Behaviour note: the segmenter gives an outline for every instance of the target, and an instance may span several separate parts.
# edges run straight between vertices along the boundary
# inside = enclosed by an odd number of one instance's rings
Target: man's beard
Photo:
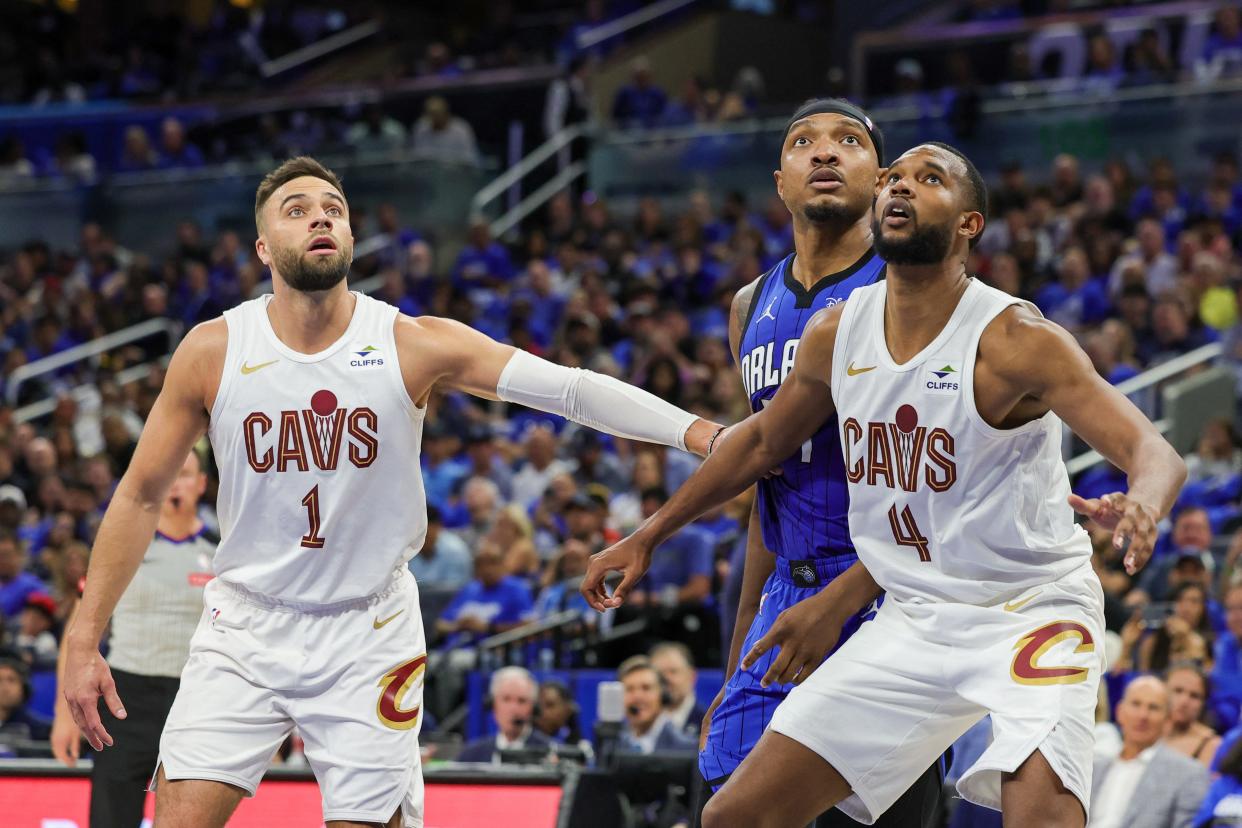
[[[900,265],[930,265],[942,262],[947,258],[953,240],[953,229],[950,223],[917,227],[907,238],[901,239],[886,237],[883,233],[884,228],[880,220],[873,218],[872,227],[873,242],[876,253],[888,263]]]
[[[340,283],[348,274],[352,261],[352,245],[347,244],[337,248],[336,252],[329,256],[306,257],[305,252],[292,247],[272,249],[277,270],[288,286],[296,290],[307,292],[325,291]]]
[[[853,211],[849,205],[836,202],[819,202],[806,204],[803,209],[804,217],[813,224],[851,224],[859,219],[865,212],[865,206]]]

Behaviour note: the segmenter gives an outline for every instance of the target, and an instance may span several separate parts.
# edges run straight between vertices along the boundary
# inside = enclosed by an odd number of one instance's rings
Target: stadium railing
[[[1117,390],[1129,397],[1152,421],[1155,426],[1182,453],[1192,450],[1205,423],[1212,418],[1233,415],[1237,378],[1224,365],[1214,364],[1223,353],[1223,345],[1218,342],[1205,345],[1154,367],[1117,385]],[[1066,465],[1071,477],[1105,461],[1095,450],[1087,450],[1068,458]],[[1067,457],[1074,437],[1067,428],[1065,432],[1065,446]]]

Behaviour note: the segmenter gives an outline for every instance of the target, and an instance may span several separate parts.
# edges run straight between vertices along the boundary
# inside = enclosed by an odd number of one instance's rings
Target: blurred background
[[[1242,16],[1237,3],[1080,0],[898,0],[869,4],[800,0],[333,2],[174,0],[0,2],[0,576],[0,802],[28,803],[18,826],[57,816],[86,825],[82,770],[56,777],[46,740],[55,697],[55,653],[101,517],[160,387],[168,355],[188,328],[271,288],[254,251],[253,192],[264,172],[291,155],[314,154],[343,178],[357,247],[351,285],[413,313],[452,317],[551,360],[617,375],[704,417],[734,423],[748,413],[725,331],[732,295],[791,252],[790,216],[771,183],[786,118],[808,96],[845,96],[866,107],[885,133],[890,159],[920,141],[945,140],[969,153],[991,185],[991,219],[970,267],[988,283],[1032,301],[1076,336],[1101,374],[1133,399],[1187,457],[1192,476],[1147,570],[1128,577],[1106,534],[1091,526],[1108,601],[1110,674],[1101,698],[1099,751],[1106,756],[1125,740],[1110,715],[1132,674],[1182,669],[1192,690],[1161,726],[1174,746],[1198,725],[1234,744],[1242,696],[1242,530],[1242,447],[1236,398],[1242,375],[1239,245],[1242,240]],[[588,556],[629,532],[690,475],[696,457],[589,433],[548,415],[448,394],[432,399],[422,459],[432,520],[426,554],[414,560],[432,656],[423,729],[430,825],[523,824],[686,825],[698,718],[721,684],[749,503],[745,495],[675,536],[644,584],[641,606],[597,617],[575,593]],[[1065,451],[1077,491],[1086,497],[1126,487],[1123,475],[1067,435]],[[664,709],[685,744],[651,755],[637,738]],[[280,751],[273,777],[310,779],[296,736]],[[479,595],[504,593],[491,627],[471,622]],[[949,800],[945,825],[1000,824]],[[477,747],[534,730],[546,736],[511,752]],[[313,784],[304,781],[306,818],[253,824],[320,824]],[[981,749],[972,731],[955,766],[959,773]],[[214,528],[211,481],[198,516]],[[648,668],[616,669],[637,654],[649,654]]]

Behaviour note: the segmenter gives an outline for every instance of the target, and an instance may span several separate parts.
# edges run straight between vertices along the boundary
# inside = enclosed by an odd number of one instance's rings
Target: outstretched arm
[[[1096,373],[1089,359],[1067,331],[1027,308],[1017,307],[1007,310],[986,332],[980,344],[987,366],[1008,384],[1045,405],[1099,453],[1127,474],[1129,490],[1087,500],[1071,494],[1070,503],[1075,510],[1114,530],[1114,546],[1126,551],[1125,566],[1130,575],[1140,570],[1150,556],[1156,539],[1156,523],[1168,514],[1186,478],[1186,466],[1181,457],[1134,404]]]
[[[791,454],[821,427],[834,411],[830,388],[830,369],[840,305],[817,313],[806,327],[791,374],[781,386],[768,407],[729,430],[717,443],[712,454],[670,500],[629,538],[592,558],[580,591],[597,611],[619,606],[649,565],[652,550],[669,536],[713,506],[732,498]],[[623,571],[623,580],[610,598],[603,584],[609,571]]]
[[[419,402],[434,383],[488,399],[499,399],[554,413],[590,427],[624,438],[667,445],[705,455],[709,440],[718,427],[643,390],[607,376],[588,370],[565,367],[496,341],[462,323],[434,317],[400,318],[397,327],[397,343],[402,356],[402,369],[412,394]],[[427,368],[433,373],[428,383]]]
[[[120,481],[99,528],[92,552],[85,590],[65,639],[65,682],[63,690],[72,717],[96,751],[113,743],[98,715],[97,699],[102,694],[109,709],[119,718],[126,717],[110,673],[98,650],[103,630],[123,592],[132,579],[154,534],[167,492],[192,447],[207,426],[206,385],[219,376],[228,334],[223,319],[199,326],[189,333],[173,355],[162,390],[148,418],[129,466]]]

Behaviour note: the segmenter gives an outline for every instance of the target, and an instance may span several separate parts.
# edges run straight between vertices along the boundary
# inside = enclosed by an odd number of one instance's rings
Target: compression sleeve
[[[562,366],[517,349],[503,370],[496,389],[497,396],[502,400],[557,414],[573,421],[616,436],[685,449],[685,435],[697,417],[645,391],[608,376],[587,370]]]

